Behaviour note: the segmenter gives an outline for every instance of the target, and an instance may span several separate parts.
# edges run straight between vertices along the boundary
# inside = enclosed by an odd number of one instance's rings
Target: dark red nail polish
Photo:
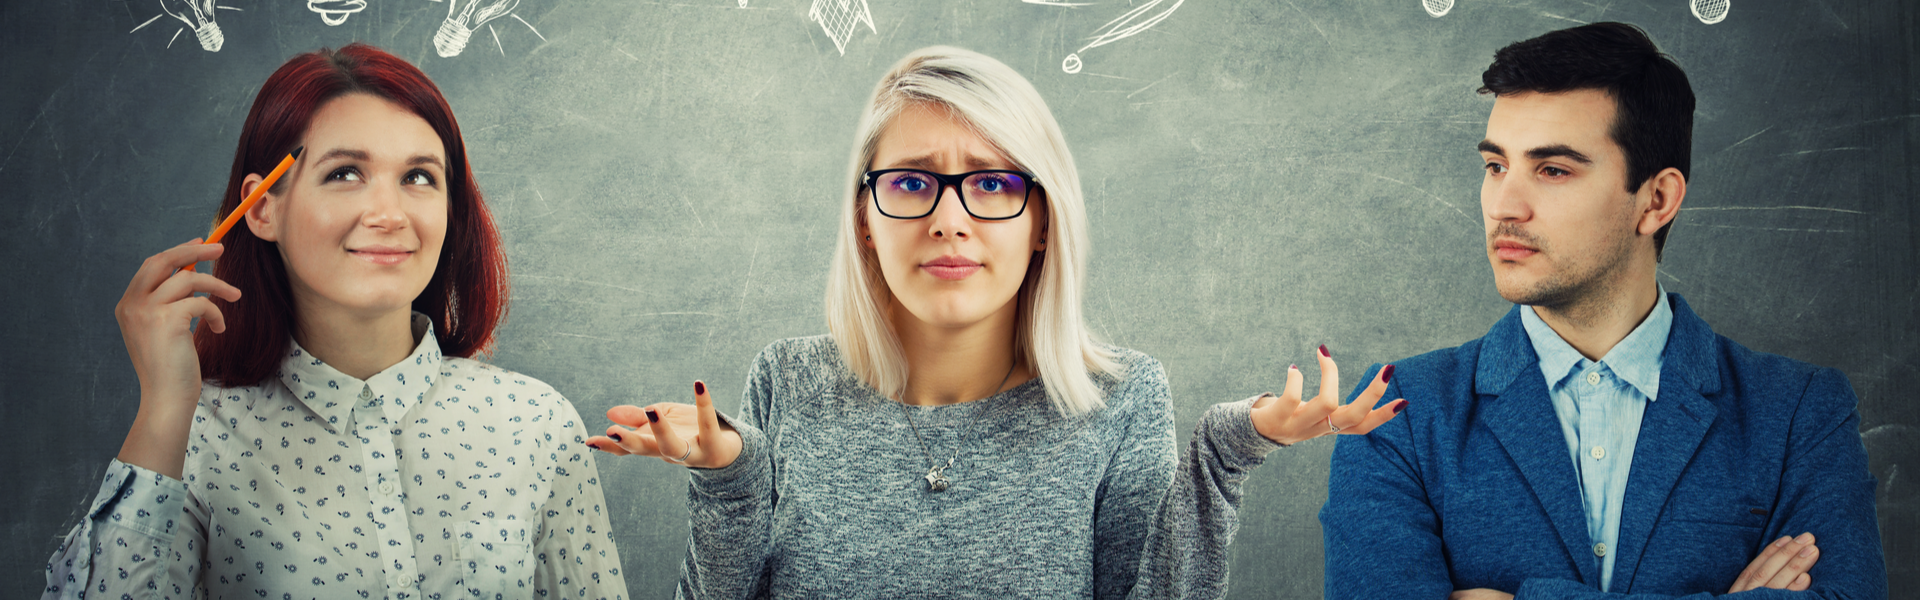
[[[694,384],[694,388],[697,395],[706,393],[706,387],[703,381],[696,381]]]
[[[600,449],[597,445],[591,442],[589,442],[585,444],[585,445],[596,450]]]
[[[657,412],[653,409],[647,409],[645,413],[651,423],[657,423],[659,420],[659,416]]]
[[[1403,411],[1406,407],[1407,403],[1404,399],[1395,404],[1394,411],[1396,415]]]
[[[623,441],[623,439],[621,435],[617,433],[612,433],[608,436],[616,442]]]
[[[1330,353],[1324,344],[1319,346],[1318,350],[1322,356],[1330,358]]]
[[[1292,370],[1296,370],[1298,369],[1297,364],[1290,364],[1289,369]]]
[[[1383,383],[1390,383],[1394,370],[1394,365],[1390,364],[1384,367],[1382,371],[1381,378]]]

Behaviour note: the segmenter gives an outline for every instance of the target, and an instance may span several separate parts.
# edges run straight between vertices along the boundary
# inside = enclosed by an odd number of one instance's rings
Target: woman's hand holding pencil
[[[216,259],[224,250],[223,244],[202,244],[198,238],[149,257],[135,274],[114,312],[140,384],[141,394],[139,412],[118,457],[122,462],[146,468],[179,479],[182,471],[188,432],[202,388],[199,362],[192,340],[192,321],[200,319],[216,334],[227,329],[222,313],[204,293],[232,302],[240,301],[241,290],[209,274],[182,269],[201,261]]]

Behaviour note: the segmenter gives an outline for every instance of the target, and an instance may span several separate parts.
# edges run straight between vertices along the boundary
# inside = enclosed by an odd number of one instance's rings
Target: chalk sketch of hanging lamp
[[[1427,13],[1436,18],[1446,15],[1454,6],[1454,0],[1422,0],[1422,4]]]
[[[450,0],[450,14],[432,38],[434,45],[440,57],[452,57],[462,53],[470,37],[475,30],[490,21],[508,15],[517,5],[520,0],[467,0],[462,7],[462,0]]]
[[[192,28],[202,48],[207,51],[219,51],[224,41],[224,36],[214,18],[215,0],[160,0],[159,4],[164,11]]]
[[[306,3],[308,9],[320,15],[322,20],[326,25],[335,26],[343,24],[350,16],[363,10],[368,6],[365,0],[310,0]]]

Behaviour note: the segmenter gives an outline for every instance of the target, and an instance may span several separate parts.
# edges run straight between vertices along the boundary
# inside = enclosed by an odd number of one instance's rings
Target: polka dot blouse
[[[48,598],[500,598],[625,598],[626,592],[583,422],[567,399],[540,381],[473,360],[443,357],[426,316],[414,315],[418,346],[409,357],[364,382],[343,374],[292,344],[276,378],[245,388],[204,387],[192,424],[182,481],[115,460],[110,465],[85,519],[71,531],[46,568]]]

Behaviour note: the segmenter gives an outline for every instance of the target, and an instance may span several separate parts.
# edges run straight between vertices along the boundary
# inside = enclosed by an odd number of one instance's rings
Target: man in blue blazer
[[[1329,498],[1320,515],[1325,537],[1326,597],[1333,599],[1707,597],[1724,593],[1746,598],[1886,598],[1886,575],[1854,392],[1839,371],[1753,351],[1714,333],[1677,294],[1665,294],[1654,277],[1667,232],[1686,192],[1694,98],[1684,73],[1635,26],[1602,23],[1554,32],[1501,49],[1482,79],[1495,100],[1480,149],[1486,168],[1481,195],[1489,258],[1501,296],[1517,305],[1481,339],[1398,362],[1385,397],[1408,399],[1406,413],[1363,436],[1341,436],[1331,463]]]

